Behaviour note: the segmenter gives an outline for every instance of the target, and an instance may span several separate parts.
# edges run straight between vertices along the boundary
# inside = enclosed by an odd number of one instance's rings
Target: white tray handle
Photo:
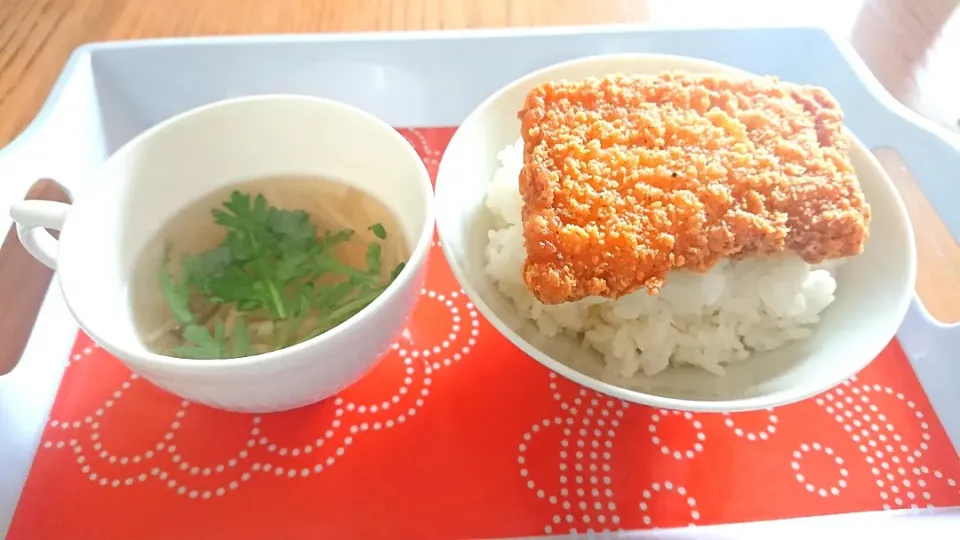
[[[897,152],[913,178],[956,242],[960,236],[960,135],[956,135],[929,122],[898,103],[894,106],[888,106],[892,114],[884,115],[884,127],[874,139],[880,141],[880,146],[889,147]],[[953,330],[960,327],[960,323],[942,324],[929,314],[918,295],[917,302],[922,309],[924,317],[936,326]]]

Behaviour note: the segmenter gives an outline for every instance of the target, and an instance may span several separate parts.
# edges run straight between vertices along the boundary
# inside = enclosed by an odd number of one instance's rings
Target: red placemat
[[[265,415],[230,414],[183,401],[136,377],[83,335],[79,335],[7,538],[14,540],[64,538],[127,539],[476,538],[692,525],[895,508],[960,505],[960,462],[900,347],[894,341],[862,374],[811,400],[774,410],[732,415],[678,413],[625,404],[561,379],[513,347],[479,316],[452,276],[438,247],[433,247],[427,284],[406,337],[394,345],[375,372],[336,398],[296,411]],[[432,174],[453,129],[401,130],[419,150]]]

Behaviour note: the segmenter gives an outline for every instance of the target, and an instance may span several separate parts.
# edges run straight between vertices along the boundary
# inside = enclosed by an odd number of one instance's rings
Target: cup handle
[[[56,270],[56,264],[58,248],[58,241],[46,229],[61,230],[71,205],[65,203],[42,200],[26,200],[13,205],[9,213],[16,223],[18,238],[28,253],[39,261],[52,269]]]

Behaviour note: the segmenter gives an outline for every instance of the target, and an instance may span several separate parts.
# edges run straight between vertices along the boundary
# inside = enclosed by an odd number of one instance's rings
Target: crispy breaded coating
[[[542,84],[529,93],[520,113],[525,162],[519,181],[523,203],[523,227],[527,256],[522,274],[526,285],[542,303],[555,304],[595,296],[615,298],[644,287],[656,295],[670,269],[708,270],[722,258],[793,251],[810,263],[859,254],[867,237],[870,211],[849,158],[839,105],[825,90],[785,83],[771,77],[737,78],[668,73],[657,76],[614,76],[575,82],[560,81]]]

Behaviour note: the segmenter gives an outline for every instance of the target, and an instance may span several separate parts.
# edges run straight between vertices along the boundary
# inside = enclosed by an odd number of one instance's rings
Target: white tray
[[[955,236],[960,229],[960,213],[944,202],[960,200],[960,184],[937,176],[938,171],[960,171],[960,146],[934,133],[938,130],[891,99],[847,45],[836,42],[821,30],[796,28],[701,30],[610,28],[332,35],[159,40],[96,44],[82,47],[73,54],[34,123],[0,154],[0,208],[19,200],[37,177],[53,177],[65,185],[74,197],[82,196],[86,180],[108,155],[141,131],[169,117],[196,106],[234,96],[263,93],[298,93],[334,98],[364,108],[396,126],[457,126],[475,105],[506,82],[535,69],[578,56],[632,51],[663,52],[705,57],[756,72],[776,74],[789,79],[830,87],[847,110],[849,122],[870,147],[891,145],[900,151]],[[38,443],[77,330],[57,288],[50,289],[19,367],[0,381],[0,531],[6,530]],[[900,333],[901,342],[955,447],[960,447],[960,363],[950,358],[960,346],[960,332],[934,325],[916,305]],[[5,210],[0,216],[0,225],[5,231],[11,224]]]

